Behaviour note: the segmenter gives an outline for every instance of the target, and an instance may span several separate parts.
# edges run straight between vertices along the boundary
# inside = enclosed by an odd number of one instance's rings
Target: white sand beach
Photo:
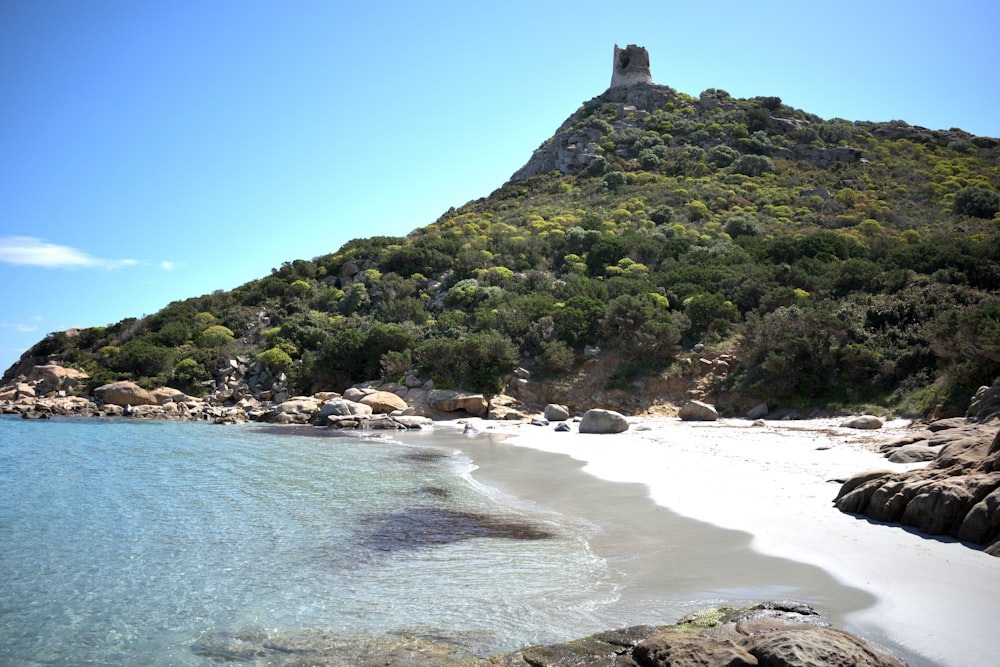
[[[503,444],[568,456],[584,463],[584,472],[604,480],[645,485],[649,497],[659,506],[689,518],[753,535],[749,546],[755,552],[818,567],[840,584],[869,593],[871,602],[858,610],[855,597],[849,605],[834,596],[818,605],[845,629],[890,646],[903,647],[911,665],[925,664],[966,667],[994,662],[993,626],[1000,615],[1000,560],[958,543],[919,535],[897,526],[880,525],[839,512],[831,505],[840,485],[834,481],[873,468],[901,469],[920,464],[892,465],[876,451],[878,443],[902,434],[908,422],[892,421],[876,432],[839,428],[840,420],[777,421],[754,427],[749,421],[683,422],[677,419],[635,418],[626,434],[592,435],[553,432],[552,428],[479,422],[475,427],[510,434]]]

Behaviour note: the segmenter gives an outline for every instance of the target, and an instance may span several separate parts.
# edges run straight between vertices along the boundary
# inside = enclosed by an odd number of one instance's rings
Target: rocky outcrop
[[[620,433],[628,430],[629,426],[629,422],[625,416],[615,411],[600,409],[591,409],[584,413],[579,424],[579,433],[601,434]]]
[[[1000,464],[1000,425],[995,421],[985,424],[959,419],[950,419],[930,424],[927,428],[883,445],[882,450],[893,460],[935,457],[924,467],[905,472],[869,471],[857,474],[844,482],[834,502],[840,511],[866,516],[877,521],[902,524],[931,535],[944,535],[984,548],[988,554],[1000,556]]]
[[[411,667],[728,667],[746,666],[797,667],[828,665],[848,665],[862,667],[906,667],[904,663],[884,649],[854,635],[828,626],[812,608],[792,601],[767,602],[741,609],[726,607],[696,612],[669,626],[640,625],[600,632],[568,642],[533,646],[489,658],[475,656],[458,643],[442,638],[439,633],[422,634],[417,630],[381,636],[342,636],[329,631],[305,630],[285,632],[256,628],[233,632],[206,633],[191,645],[196,656],[221,661],[252,662],[265,655],[272,665],[353,665],[360,667],[383,665],[404,665]]]
[[[829,627],[812,608],[792,601],[765,602],[743,609],[726,608],[706,610],[685,617],[672,626],[637,626],[601,633],[566,643],[528,648],[489,660],[484,664],[507,667],[580,665],[610,667],[739,667],[743,666],[812,667],[819,665],[848,665],[864,667],[905,667],[905,663],[892,655],[887,650],[841,630]]]

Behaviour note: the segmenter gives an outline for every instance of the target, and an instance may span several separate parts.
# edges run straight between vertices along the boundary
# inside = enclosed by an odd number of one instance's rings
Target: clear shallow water
[[[238,637],[278,637],[308,631],[339,637],[416,632],[447,638],[483,655],[578,634],[618,597],[618,575],[591,552],[587,542],[597,528],[580,520],[526,504],[475,483],[470,477],[471,461],[447,446],[447,437],[407,446],[383,437],[358,439],[315,430],[313,437],[251,425],[224,427],[191,423],[73,420],[32,421],[3,417],[0,426],[0,665],[215,665],[222,656],[253,663],[253,654],[227,653]]]

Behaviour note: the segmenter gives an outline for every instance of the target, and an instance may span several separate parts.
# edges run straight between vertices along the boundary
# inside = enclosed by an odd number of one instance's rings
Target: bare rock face
[[[761,665],[777,667],[811,667],[817,665],[849,665],[859,667],[901,667],[903,663],[891,656],[874,650],[858,638],[837,629],[815,627],[803,630],[786,630],[755,635],[743,644]]]
[[[647,50],[642,46],[630,45],[622,49],[615,45],[614,52],[613,72],[610,87],[613,88],[638,84],[653,84],[650,72],[649,57]]]

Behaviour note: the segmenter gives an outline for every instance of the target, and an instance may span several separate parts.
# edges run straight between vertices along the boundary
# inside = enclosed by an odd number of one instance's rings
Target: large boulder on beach
[[[568,419],[570,415],[569,410],[565,405],[549,403],[545,406],[543,412],[545,419],[554,422],[564,421]]]
[[[374,391],[361,397],[357,402],[369,406],[374,414],[388,414],[393,412],[406,410],[408,406],[405,400],[404,400],[394,393],[386,391]]]
[[[940,450],[935,459],[922,468],[901,472],[881,471],[860,473],[844,482],[835,500],[835,506],[846,513],[862,515],[877,521],[903,524],[928,534],[954,537],[961,541],[983,546],[987,553],[1000,556],[1000,435],[997,424],[979,424],[971,421],[955,427],[954,422],[944,429],[917,434]],[[890,450],[890,455],[908,446],[901,445]]]
[[[688,421],[714,421],[718,420],[719,416],[715,407],[702,401],[692,400],[684,403],[679,411],[678,416],[681,420]]]
[[[882,428],[884,424],[884,420],[874,415],[860,415],[845,420],[839,425],[843,428],[848,428],[862,430],[874,430]]]
[[[629,422],[625,416],[617,412],[604,409],[592,409],[585,412],[579,424],[578,431],[582,433],[600,434],[619,433],[626,431],[629,427]]]
[[[105,404],[122,406],[159,405],[159,401],[147,391],[134,382],[128,381],[113,382],[96,388],[92,391],[93,396]]]

